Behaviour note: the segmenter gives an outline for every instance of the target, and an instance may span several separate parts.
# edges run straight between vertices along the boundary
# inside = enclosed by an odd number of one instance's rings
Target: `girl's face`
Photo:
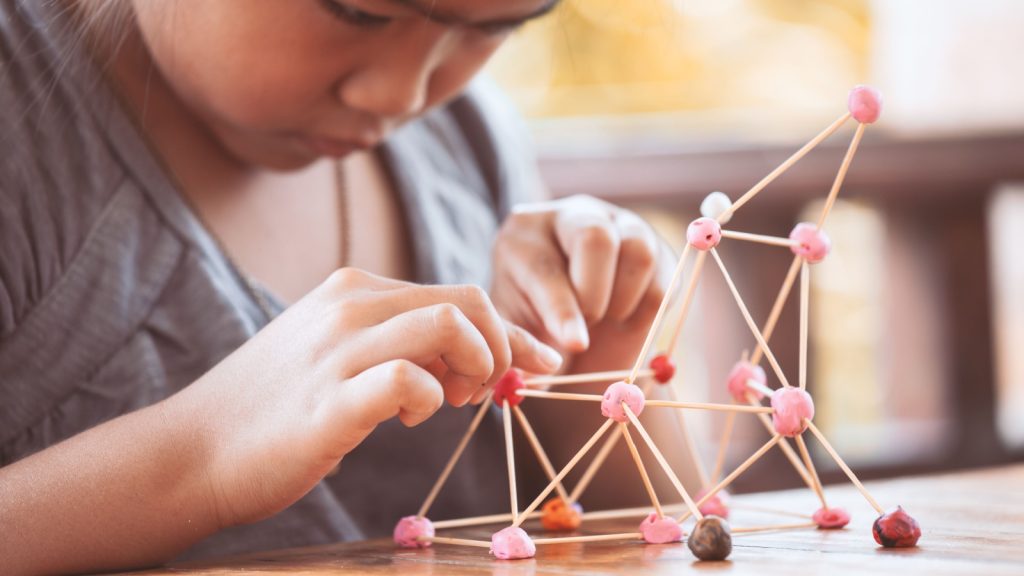
[[[202,2],[201,6],[181,0],[133,0],[140,31],[156,66],[176,93],[233,156],[244,163],[283,169],[299,168],[322,156],[341,157],[355,150],[373,147],[393,128],[456,95],[516,26],[551,9],[558,0],[222,0]]]

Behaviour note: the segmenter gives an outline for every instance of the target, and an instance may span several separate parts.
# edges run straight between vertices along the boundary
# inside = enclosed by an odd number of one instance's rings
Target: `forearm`
[[[165,561],[220,528],[215,500],[206,471],[209,458],[200,413],[187,407],[180,398],[173,398],[127,415],[119,417],[0,470],[0,572],[7,574],[81,572],[145,566]]]

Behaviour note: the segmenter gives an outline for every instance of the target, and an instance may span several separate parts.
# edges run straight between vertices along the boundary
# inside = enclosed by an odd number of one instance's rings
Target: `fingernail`
[[[537,349],[540,359],[544,366],[552,370],[552,371],[557,369],[563,364],[563,357],[556,350],[541,342],[537,342]]]
[[[589,336],[587,327],[582,317],[577,316],[564,322],[561,329],[561,337],[564,343],[570,348],[572,343],[578,344],[575,348],[582,350],[589,348]]]

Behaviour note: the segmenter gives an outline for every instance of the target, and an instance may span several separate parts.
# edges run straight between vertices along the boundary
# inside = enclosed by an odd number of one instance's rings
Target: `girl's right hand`
[[[208,481],[221,527],[256,521],[278,512],[303,496],[380,423],[396,415],[407,426],[415,426],[435,412],[445,399],[455,407],[483,397],[482,390],[496,382],[511,365],[533,373],[552,373],[562,364],[560,355],[524,330],[501,320],[485,291],[477,286],[423,286],[385,279],[354,269],[341,269],[190,386],[168,401],[182,403],[203,421],[199,428],[208,461]]]

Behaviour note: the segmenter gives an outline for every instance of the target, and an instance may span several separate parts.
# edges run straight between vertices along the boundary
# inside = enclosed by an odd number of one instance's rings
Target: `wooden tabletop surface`
[[[540,545],[535,559],[512,561],[493,560],[486,549],[444,545],[422,550],[397,550],[390,538],[257,554],[215,561],[175,565],[144,574],[261,574],[442,575],[487,574],[510,575],[555,574],[676,574],[699,573],[804,576],[814,574],[886,574],[939,576],[949,574],[1024,575],[1024,465],[868,483],[868,488],[886,509],[901,505],[920,522],[923,535],[916,549],[891,550],[877,547],[870,533],[875,514],[855,489],[844,484],[827,488],[830,506],[844,506],[853,516],[851,524],[841,531],[823,531],[812,529],[733,535],[734,551],[725,562],[696,562],[685,544],[649,545],[633,542]],[[759,507],[806,512],[816,509],[816,500],[807,489],[733,497],[732,527],[801,522],[796,518],[765,514]],[[635,532],[638,519],[585,522],[580,533]],[[443,535],[487,540],[497,526],[444,531]],[[541,528],[531,521],[524,525],[531,535],[538,536]]]

